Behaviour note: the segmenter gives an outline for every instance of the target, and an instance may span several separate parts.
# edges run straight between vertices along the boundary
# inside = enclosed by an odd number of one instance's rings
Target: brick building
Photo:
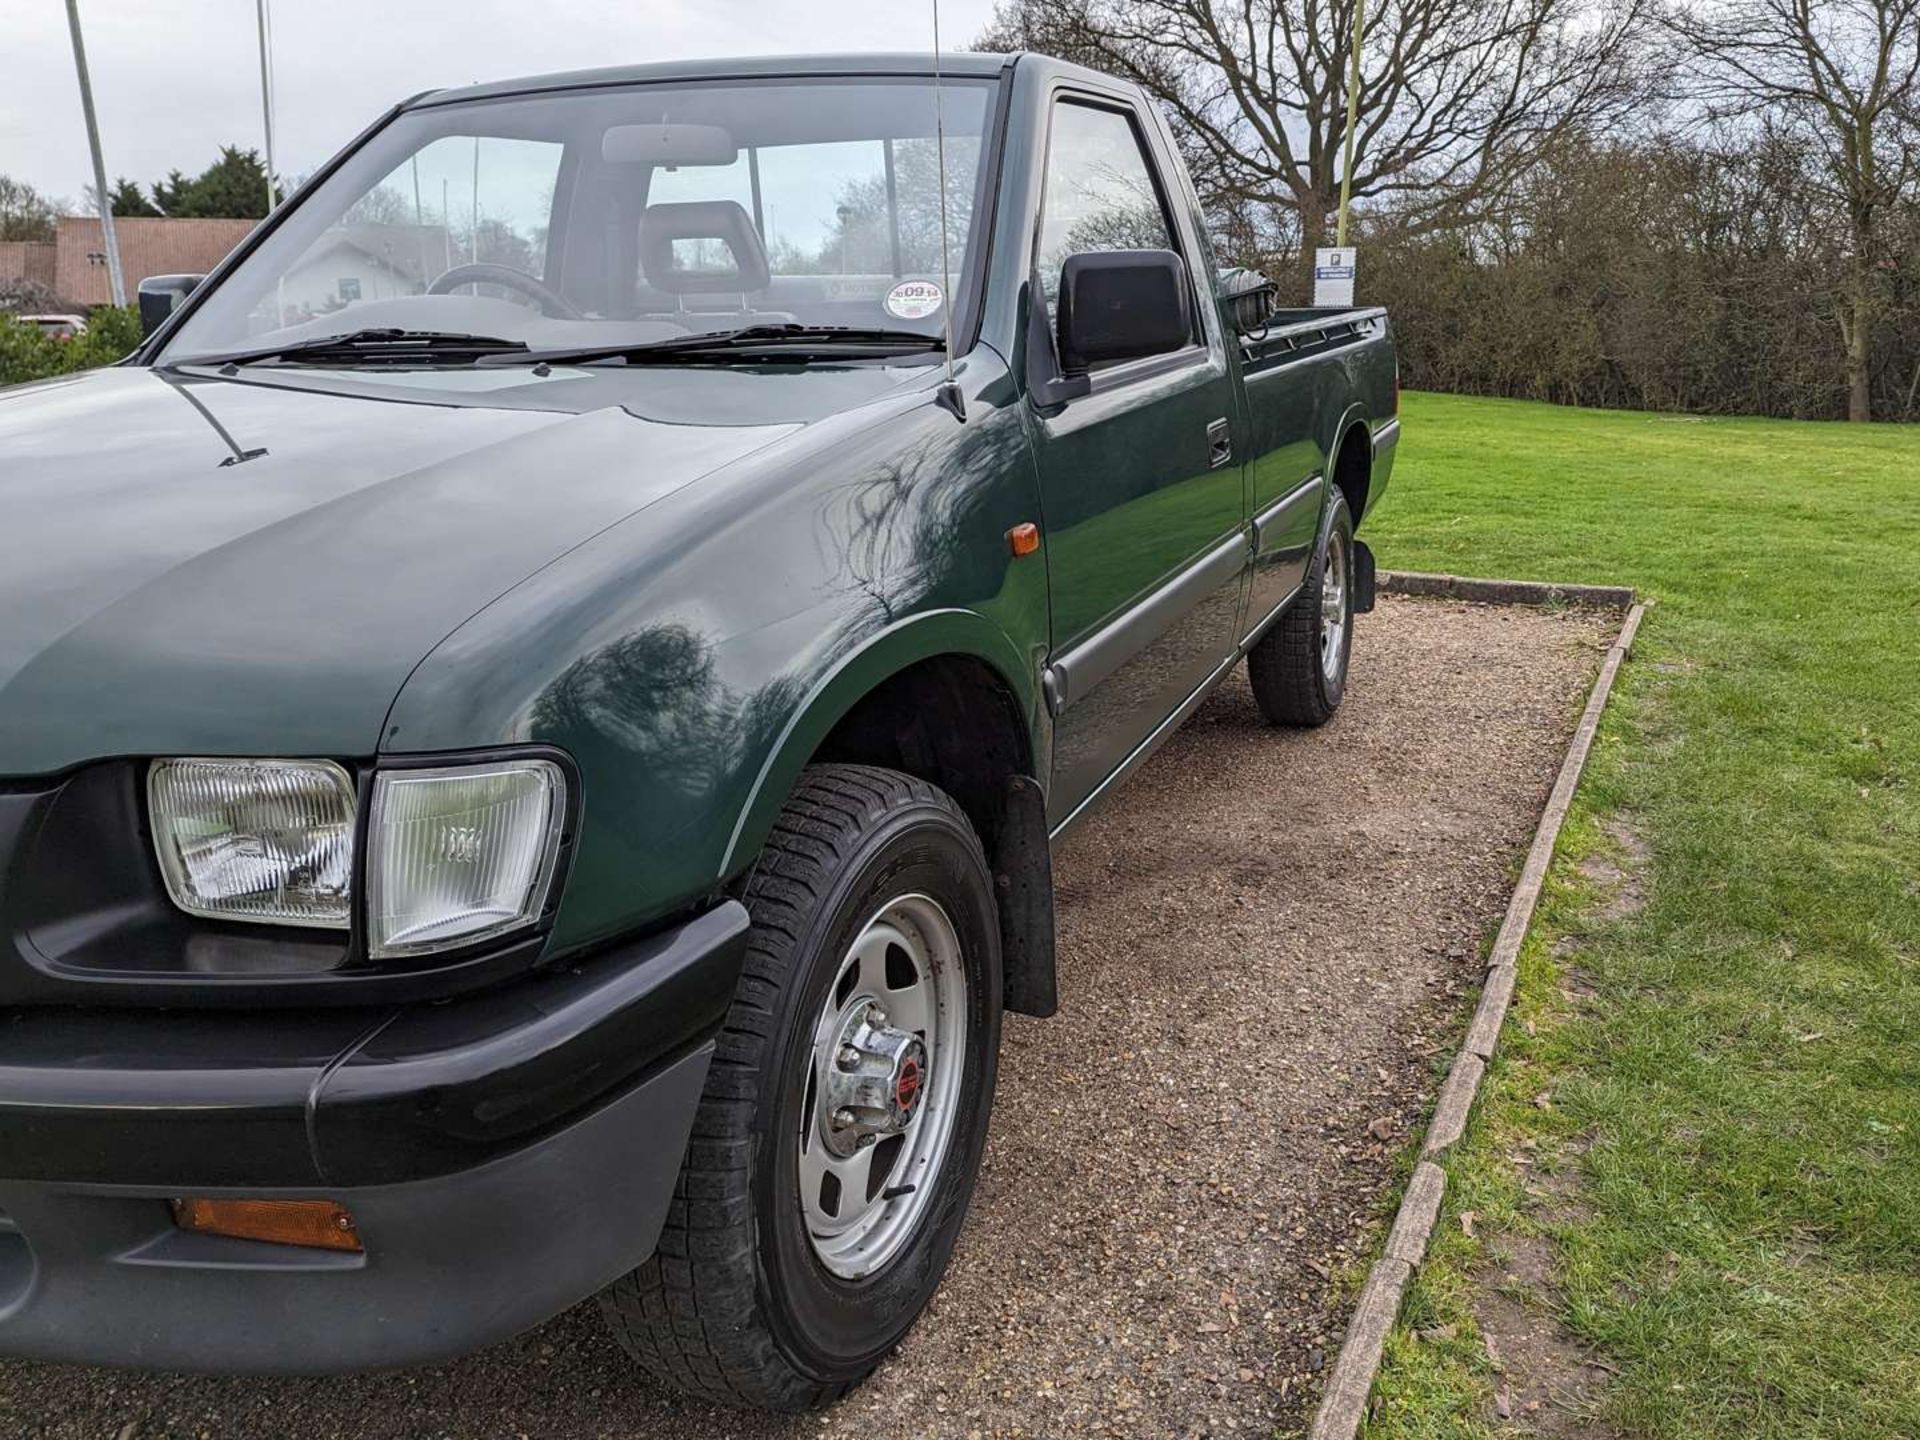
[[[187,219],[116,217],[115,226],[129,304],[134,300],[140,280],[154,274],[207,273],[248,233],[256,222],[245,219]],[[63,215],[56,220],[56,236],[51,242],[0,242],[0,279],[28,279],[49,286],[62,302],[82,309],[111,302],[111,286],[99,218]]]
[[[54,284],[54,257],[56,248],[54,242],[0,241],[0,280],[22,279],[52,288]]]

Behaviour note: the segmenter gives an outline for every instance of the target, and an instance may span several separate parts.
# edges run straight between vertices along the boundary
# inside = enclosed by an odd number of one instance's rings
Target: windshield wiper
[[[441,362],[463,359],[469,363],[485,356],[524,354],[529,347],[522,341],[453,332],[419,331],[387,327],[367,328],[341,334],[201,356],[190,356],[168,362],[168,369],[189,366],[219,368],[285,360],[313,361],[335,356],[356,363],[416,363],[422,360]]]
[[[656,341],[536,350],[481,358],[477,363],[485,365],[584,364],[619,358],[630,364],[665,363],[688,360],[723,363],[748,362],[769,357],[799,361],[824,356],[847,358],[870,354],[944,349],[943,337],[912,331],[865,327],[784,323],[751,325],[731,330],[691,334]]]

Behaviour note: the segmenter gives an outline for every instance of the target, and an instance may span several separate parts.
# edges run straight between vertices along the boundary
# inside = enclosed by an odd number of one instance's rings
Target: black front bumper
[[[439,1360],[515,1334],[583,1298],[645,1259],[658,1237],[719,1028],[745,955],[746,913],[730,902],[678,928],[497,991],[377,1014],[343,1011],[240,1014],[21,1010],[0,1021],[0,1354],[184,1370],[327,1372]],[[354,1212],[366,1253],[355,1255],[188,1234],[173,1227],[167,1200],[184,1195],[331,1198]]]

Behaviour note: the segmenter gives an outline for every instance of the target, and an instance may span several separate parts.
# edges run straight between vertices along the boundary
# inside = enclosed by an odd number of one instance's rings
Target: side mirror
[[[141,280],[138,287],[138,306],[143,337],[150,337],[162,326],[172,313],[204,280],[205,275],[172,274],[150,276]]]
[[[1097,364],[1137,359],[1181,349],[1193,342],[1194,330],[1187,271],[1180,256],[1165,250],[1124,250],[1070,255],[1063,266],[1058,305],[1058,337],[1061,368],[1067,375],[1082,374]]]

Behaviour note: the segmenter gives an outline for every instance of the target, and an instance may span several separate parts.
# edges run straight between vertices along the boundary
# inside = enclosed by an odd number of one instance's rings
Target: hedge
[[[54,339],[34,326],[24,324],[5,314],[0,314],[0,386],[20,384],[108,364],[123,358],[139,344],[142,337],[137,311],[131,307],[107,307],[92,310],[85,334],[67,340]]]

